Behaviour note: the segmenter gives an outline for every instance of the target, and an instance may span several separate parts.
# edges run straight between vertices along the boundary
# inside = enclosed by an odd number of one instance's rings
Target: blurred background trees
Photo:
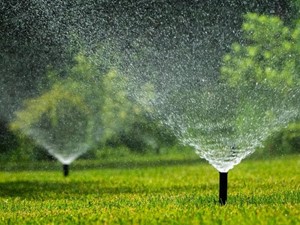
[[[99,147],[105,145],[117,147],[124,146],[133,151],[142,152],[151,149],[158,152],[162,146],[174,144],[176,139],[166,132],[164,127],[147,117],[147,111],[152,109],[147,109],[133,102],[128,95],[126,81],[127,77],[120,75],[117,70],[105,63],[99,63],[99,54],[103,53],[100,51],[95,54],[90,55],[80,52],[76,55],[72,64],[61,71],[50,69],[48,71],[49,82],[50,86],[40,95],[31,99],[26,100],[23,108],[16,112],[16,117],[10,124],[11,130],[20,133],[20,138],[22,139],[30,137],[42,146],[53,146],[53,149],[70,149],[82,145],[88,145],[90,149],[94,149],[91,154],[97,154]],[[144,92],[148,91],[149,98],[154,94],[145,88]],[[23,144],[21,151],[28,152],[23,148],[30,148]],[[40,156],[40,154],[32,153],[34,155]],[[35,151],[41,151],[38,147]]]
[[[223,61],[223,65],[221,68],[222,78],[228,81],[231,86],[241,86],[246,85],[253,88],[258,85],[263,86],[270,87],[281,92],[299,95],[300,81],[300,64],[299,60],[300,54],[300,35],[300,22],[298,19],[288,26],[277,16],[269,16],[249,13],[244,16],[245,20],[242,27],[244,38],[244,44],[234,43],[232,46],[232,51],[224,56]],[[271,154],[282,153],[295,153],[300,151],[299,133],[300,117],[298,120],[289,125],[289,126],[267,140],[265,149]],[[296,100],[293,105],[299,107],[300,102]]]
[[[173,145],[177,142],[170,132],[148,116],[147,110],[133,102],[126,88],[126,71],[120,71],[119,64],[124,63],[130,64],[131,57],[135,55],[135,44],[142,40],[152,41],[159,48],[171,49],[189,41],[198,44],[188,49],[196,56],[188,67],[199,66],[205,75],[219,76],[220,65],[224,74],[229,73],[233,75],[231,80],[232,84],[243,82],[267,82],[272,85],[278,85],[283,82],[289,85],[299,85],[299,67],[297,59],[299,55],[299,1],[288,0],[264,1],[167,1],[163,3],[156,1],[140,4],[129,0],[113,1],[68,1],[54,0],[50,1],[0,1],[0,139],[0,153],[24,152],[23,156],[43,158],[38,147],[26,137],[17,136],[8,128],[16,111],[39,113],[38,109],[30,109],[30,105],[46,96],[63,94],[56,87],[61,87],[62,92],[69,91],[75,96],[83,94],[87,97],[81,101],[93,107],[102,125],[108,128],[103,139],[99,140],[99,147],[108,146],[125,146],[135,151],[141,152],[151,149],[156,152],[164,145]],[[269,140],[266,145],[268,149],[284,149],[288,152],[296,152],[299,147],[299,127],[297,121],[288,128]],[[231,55],[224,55],[230,51],[230,45],[234,43]],[[120,57],[130,60],[125,62],[120,62]],[[222,65],[223,56],[226,65]],[[253,12],[244,17],[246,12]],[[89,153],[96,155],[96,150]],[[45,109],[50,105],[44,104]],[[29,117],[23,119],[30,121]],[[27,104],[24,108],[24,100]]]

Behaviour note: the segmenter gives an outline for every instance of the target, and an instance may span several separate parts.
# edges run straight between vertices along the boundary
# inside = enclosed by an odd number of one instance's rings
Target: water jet
[[[94,119],[88,108],[78,96],[69,93],[61,87],[56,86],[56,87],[40,96],[36,98],[27,101],[27,106],[23,110],[16,113],[16,118],[12,125],[13,128],[21,131],[29,137],[33,139],[36,143],[44,148],[53,156],[62,163],[64,176],[68,176],[69,172],[69,165],[76,159],[87,151],[94,144],[96,135],[95,128],[96,124],[93,119]],[[60,91],[60,95],[55,94]]]

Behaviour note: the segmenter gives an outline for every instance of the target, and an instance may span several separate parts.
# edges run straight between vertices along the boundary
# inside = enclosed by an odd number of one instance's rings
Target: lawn
[[[55,169],[51,169],[51,162],[44,167],[23,171],[11,168],[5,171],[2,167],[0,174],[0,224],[235,224],[300,224],[300,155],[262,160],[246,160],[229,172],[228,203],[224,206],[218,205],[218,172],[205,162],[191,158],[181,160],[177,158],[173,160],[169,158],[165,160],[152,158],[150,162],[146,160],[136,161],[126,164],[117,160],[113,163],[81,161],[76,162],[71,167],[70,176],[66,178],[62,176],[62,171],[57,170],[58,163],[52,163]]]

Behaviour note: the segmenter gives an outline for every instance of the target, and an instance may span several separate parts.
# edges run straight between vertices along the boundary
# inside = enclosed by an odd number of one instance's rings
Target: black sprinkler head
[[[63,164],[63,173],[66,178],[69,174],[69,165],[67,164]]]
[[[226,172],[220,172],[219,175],[220,173],[219,186],[219,201],[220,205],[225,205],[227,200],[227,196],[228,180],[228,173]]]

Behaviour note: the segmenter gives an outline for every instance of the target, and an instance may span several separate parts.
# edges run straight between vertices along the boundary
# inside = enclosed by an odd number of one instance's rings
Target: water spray
[[[219,175],[220,175],[219,178],[219,201],[220,205],[225,205],[227,200],[227,196],[228,180],[228,173],[226,172],[220,172]]]
[[[69,165],[67,164],[63,164],[63,173],[66,178],[69,174]]]

